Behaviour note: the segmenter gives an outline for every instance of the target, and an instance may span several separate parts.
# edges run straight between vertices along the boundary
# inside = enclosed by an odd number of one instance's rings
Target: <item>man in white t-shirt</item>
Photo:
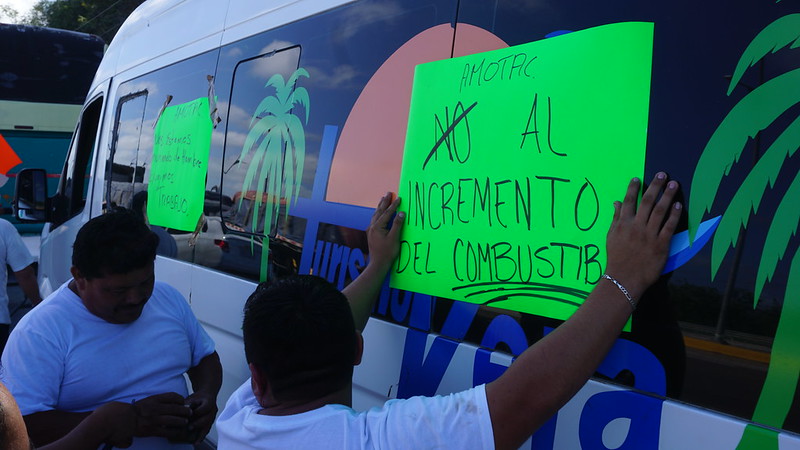
[[[6,264],[11,268],[20,287],[28,299],[35,305],[42,301],[38,288],[34,266],[34,260],[15,227],[8,221],[0,218],[0,344],[0,354],[2,354],[8,335],[11,322],[11,315],[8,307],[9,299],[6,287],[8,274],[6,268]]]
[[[79,230],[73,249],[71,279],[25,316],[12,332],[2,359],[3,380],[17,401],[33,443],[39,446],[64,437],[94,411],[112,402],[126,403],[136,416],[132,449],[190,449],[208,433],[216,414],[216,398],[221,385],[221,366],[213,342],[197,321],[183,296],[169,285],[155,281],[154,263],[158,238],[134,213],[120,209],[92,219]],[[194,392],[189,394],[184,375],[188,375]],[[129,420],[131,414],[119,414],[118,421]]]
[[[607,238],[607,277],[598,284],[574,316],[521,354],[505,373],[493,382],[448,396],[424,397],[388,401],[383,407],[360,413],[351,409],[353,366],[360,362],[363,342],[360,335],[382,283],[399,250],[399,235],[404,217],[398,213],[390,229],[386,228],[399,203],[388,195],[381,200],[367,231],[371,263],[341,294],[323,279],[309,276],[294,277],[259,286],[246,302],[243,329],[245,351],[252,377],[231,397],[217,422],[220,449],[414,448],[501,449],[518,448],[584,385],[609,350],[636,305],[636,300],[659,277],[668,254],[670,241],[681,212],[681,204],[672,202],[679,185],[659,172],[636,206],[640,180],[631,180],[623,203],[615,202],[615,213]]]

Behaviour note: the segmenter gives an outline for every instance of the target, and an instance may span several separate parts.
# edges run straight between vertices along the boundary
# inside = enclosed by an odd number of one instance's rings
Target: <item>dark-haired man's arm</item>
[[[15,276],[20,287],[25,295],[31,302],[33,306],[38,305],[42,300],[39,290],[36,276],[36,272],[32,263],[21,270],[14,272]]]
[[[632,311],[632,307],[622,290],[609,280],[602,279],[583,304],[572,317],[520,355],[504,374],[485,388],[497,449],[516,449],[567,402],[586,382],[601,362],[613,344]],[[678,187],[676,182],[668,182],[665,173],[659,173],[645,193],[637,209],[636,201],[641,182],[635,179],[630,183],[623,204],[615,203],[615,213],[607,238],[607,273],[624,286],[633,299],[637,299],[658,278],[666,261],[670,241],[680,214],[681,205],[672,203]]]
[[[51,410],[33,413],[23,416],[27,430],[33,442],[37,446],[41,446],[52,442],[65,436],[82,422],[91,412],[78,413],[55,410]]]
[[[400,233],[404,222],[404,213],[395,214],[400,201],[399,197],[392,199],[393,195],[388,192],[380,201],[372,217],[370,225],[366,231],[367,235],[369,251],[369,262],[365,270],[342,291],[349,301],[357,330],[361,331],[365,326],[375,301],[379,294],[383,282],[399,252]]]
[[[128,447],[131,443],[136,421],[135,414],[131,405],[114,402],[104,406],[92,413],[75,428],[64,437],[44,447],[39,447],[44,450],[63,450],[96,448],[106,441],[120,447]],[[0,384],[0,448],[22,450],[34,447],[29,437],[25,423],[18,406],[14,398],[1,381]],[[121,423],[109,419],[121,414],[127,414],[128,420]]]
[[[94,411],[80,412],[69,412],[57,410],[42,411],[24,416],[25,423],[32,440],[37,447],[62,439],[79,427],[82,429],[78,436],[91,436],[104,435],[111,430],[124,430],[132,421],[136,436],[156,436],[171,439],[179,439],[186,435],[186,430],[191,412],[190,408],[184,404],[184,398],[176,393],[165,393],[151,396],[138,401],[134,405],[122,403],[125,408],[117,406],[107,406],[118,402],[111,402],[98,408]],[[88,421],[93,413],[101,412]],[[130,419],[133,411],[134,420]],[[98,426],[102,429],[93,429]]]
[[[42,450],[81,450],[89,448],[96,448],[105,442],[117,447],[126,448],[131,445],[137,421],[136,414],[133,407],[129,404],[117,402],[112,402],[102,406],[90,414],[65,436],[52,443],[40,448]],[[33,444],[30,442],[24,420],[14,398],[0,381],[0,423],[6,426],[0,425],[0,448],[21,449],[33,448]]]
[[[81,450],[89,448],[96,448],[102,444],[107,443],[115,447],[128,448],[132,443],[137,421],[136,414],[133,407],[129,404],[117,402],[111,402],[100,407],[83,420],[79,425],[64,437],[50,444],[40,448],[40,450]]]

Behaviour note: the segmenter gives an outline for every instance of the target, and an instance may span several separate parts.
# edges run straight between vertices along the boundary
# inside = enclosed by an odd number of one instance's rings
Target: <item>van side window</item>
[[[261,236],[276,236],[280,227],[287,226],[286,204],[294,194],[294,185],[302,182],[302,169],[304,161],[304,143],[298,143],[295,133],[302,134],[308,105],[293,95],[299,83],[298,68],[301,47],[291,47],[239,62],[234,70],[223,160],[222,194],[233,200],[225,219],[227,230]]]
[[[74,140],[66,160],[55,199],[56,204],[55,209],[56,213],[51,229],[55,228],[82,211],[86,203],[89,185],[88,181],[91,168],[91,161],[95,150],[98,128],[102,110],[103,97],[98,97],[85,108],[81,116]]]
[[[191,227],[174,223],[174,216],[167,214],[153,220],[145,214],[153,204],[148,204],[154,196],[149,190],[152,184],[151,176],[154,164],[160,164],[153,157],[156,128],[166,109],[210,98],[210,83],[214,76],[218,51],[211,51],[157,70],[121,84],[118,90],[115,132],[111,145],[113,154],[106,173],[105,197],[108,207],[130,208],[142,213],[142,217],[159,236],[161,242],[166,245],[158,250],[159,255],[216,267],[220,259],[221,250],[212,243],[200,238],[204,231],[210,228],[205,214],[199,214],[193,221]],[[210,195],[203,190],[186,192],[186,195],[202,201]],[[208,173],[219,174],[218,163],[209,161]],[[209,154],[201,155],[210,148],[198,149],[199,158],[210,158]],[[214,102],[209,100],[209,109]]]
[[[138,153],[144,112],[147,100],[147,92],[143,91],[124,98],[120,101],[116,115],[111,163],[107,168],[107,179],[110,180],[105,199],[108,207],[112,208],[116,206],[128,207],[133,195],[134,183],[143,181],[144,168],[138,160]]]

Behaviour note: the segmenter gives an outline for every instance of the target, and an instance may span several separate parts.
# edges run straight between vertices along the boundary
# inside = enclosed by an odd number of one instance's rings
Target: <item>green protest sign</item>
[[[186,231],[194,231],[203,209],[206,177],[212,130],[212,124],[209,113],[209,103],[207,98],[200,98],[189,102],[165,108],[157,122],[154,134],[154,142],[148,190],[147,215],[151,224]]]
[[[419,65],[415,73],[400,183],[401,209],[407,216],[401,244],[401,253],[392,272],[391,287],[566,320],[575,311],[602,276],[605,263],[605,237],[613,215],[613,201],[622,199],[631,176],[643,176],[653,41],[652,23],[617,23],[500,50]]]

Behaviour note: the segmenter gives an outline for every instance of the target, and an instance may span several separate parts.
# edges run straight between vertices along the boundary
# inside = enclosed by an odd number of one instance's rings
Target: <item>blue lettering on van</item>
[[[366,262],[365,256],[360,248],[352,248],[339,244],[318,240],[313,248],[313,254],[312,265],[309,271],[300,273],[312,273],[324,278],[336,285],[340,290],[344,288],[346,279],[353,279],[360,273],[359,268],[365,266]],[[304,249],[309,247],[304,244]]]
[[[426,356],[424,354],[429,333],[409,328],[406,335],[397,396],[399,398],[407,398],[418,395],[431,396],[435,394],[459,344],[457,341],[440,336],[436,337]]]
[[[666,396],[666,372],[658,358],[645,347],[637,343],[622,338],[618,338],[611,350],[596,371],[610,378],[617,376],[623,370],[628,370],[634,374],[634,388],[662,396]]]
[[[507,345],[511,353],[517,355],[522,353],[529,345],[524,331],[517,321],[507,315],[497,315],[490,323],[482,338],[481,344],[482,348],[478,349],[475,356],[473,371],[473,384],[478,385],[491,382],[502,374],[507,367],[501,364],[492,363],[490,359],[492,351],[486,349],[495,349],[500,342]]]
[[[428,333],[409,328],[406,335],[397,398],[406,398],[417,395],[424,395],[431,396],[435,394],[459,344],[455,339],[463,339],[479,308],[479,305],[462,302],[454,302],[442,328],[441,333],[449,337],[437,336],[426,355],[425,350]]]
[[[553,449],[555,441],[556,428],[558,413],[557,413],[552,417],[541,427],[534,434],[531,439],[531,450],[549,450]]]
[[[389,287],[388,277],[384,283],[381,290],[380,296],[376,304],[374,312],[383,316],[391,315],[392,319],[398,323],[405,323],[407,320],[407,326],[413,328],[424,331],[429,331],[432,317],[433,305],[434,299],[429,295],[394,289]]]
[[[616,419],[624,419],[628,421],[627,435],[620,446],[615,445],[610,448],[626,450],[630,449],[645,450],[658,448],[663,399],[652,397],[631,391],[609,391],[595,394],[587,400],[582,410],[579,425],[579,436],[581,448],[588,449],[608,449],[603,440],[603,432],[607,425]]]

